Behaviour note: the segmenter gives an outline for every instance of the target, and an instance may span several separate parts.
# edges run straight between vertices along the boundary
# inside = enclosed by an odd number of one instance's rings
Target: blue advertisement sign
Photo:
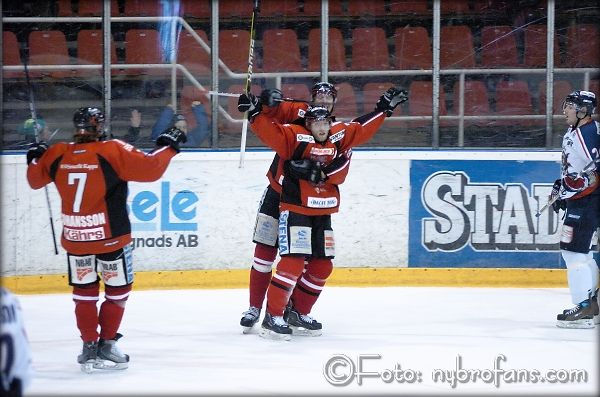
[[[559,249],[561,219],[551,208],[535,216],[547,201],[554,181],[560,174],[559,163],[547,161],[485,160],[412,160],[410,173],[411,195],[409,206],[409,267],[470,267],[493,268],[562,268]]]

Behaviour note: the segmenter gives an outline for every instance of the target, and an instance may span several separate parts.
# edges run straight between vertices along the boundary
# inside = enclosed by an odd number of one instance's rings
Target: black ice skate
[[[594,309],[590,298],[581,302],[571,309],[567,310],[562,313],[557,315],[557,321],[556,325],[561,328],[594,328]]]
[[[83,342],[82,353],[78,356],[77,361],[81,366],[81,371],[88,373],[92,372],[93,367],[96,361],[97,355],[98,343],[94,341],[94,342]]]
[[[291,307],[286,311],[286,319],[289,325],[292,329],[294,335],[315,336],[320,336],[322,333],[322,324],[308,315],[303,315],[298,312],[295,308]]]
[[[265,315],[259,334],[261,337],[266,338],[277,340],[284,340],[288,341],[292,339],[291,338],[292,331],[288,325],[285,321],[282,316],[273,316],[267,312]]]
[[[99,339],[97,357],[94,367],[95,369],[112,370],[122,370],[128,368],[129,356],[121,352],[116,345],[116,342],[123,336],[118,333],[115,338],[108,340]]]
[[[240,321],[240,325],[243,327],[243,333],[245,334],[249,333],[254,325],[258,322],[260,315],[261,309],[253,306],[250,306],[248,310],[243,313],[243,316]]]

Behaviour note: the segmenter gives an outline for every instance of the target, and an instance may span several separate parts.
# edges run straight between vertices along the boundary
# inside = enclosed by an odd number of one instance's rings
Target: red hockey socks
[[[300,256],[286,256],[281,259],[278,265],[275,273],[272,278],[267,291],[267,311],[274,316],[282,316],[297,280],[304,268],[304,258]]]
[[[254,256],[254,263],[250,272],[249,292],[250,298],[250,306],[262,308],[264,299],[272,276],[272,266],[277,254],[277,248],[257,243],[255,247]]]
[[[106,291],[105,295],[106,299],[102,304],[100,308],[99,318],[100,332],[100,338],[106,340],[114,339],[121,323],[124,312],[126,301],[131,290],[131,285],[122,287],[113,287],[107,286],[105,287]]]
[[[80,333],[81,337],[84,342],[90,342],[97,341],[99,335],[97,330],[99,322],[98,317],[98,312],[96,304],[98,300],[99,290],[99,284],[97,283],[87,288],[77,287],[73,287],[73,299],[75,303],[75,311],[76,323]]]
[[[309,314],[317,300],[328,278],[332,271],[333,265],[331,259],[321,258],[314,258],[309,260],[306,270],[299,279],[291,297],[295,309],[301,314]]]

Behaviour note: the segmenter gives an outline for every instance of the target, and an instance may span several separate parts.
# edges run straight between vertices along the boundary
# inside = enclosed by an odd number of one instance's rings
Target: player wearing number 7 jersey
[[[61,198],[61,209],[63,224],[61,243],[67,254],[69,283],[73,288],[73,295],[77,325],[83,341],[83,350],[77,361],[85,372],[95,369],[124,369],[128,367],[129,356],[120,352],[115,343],[121,336],[118,331],[123,315],[126,301],[132,288],[133,276],[131,240],[131,227],[126,208],[128,181],[145,182],[155,181],[161,177],[172,159],[179,151],[179,144],[186,141],[185,133],[175,128],[170,128],[157,137],[155,150],[147,154],[122,141],[116,139],[104,141],[104,115],[97,107],[79,108],[74,115],[74,143],[56,143],[49,148],[42,142],[33,145],[27,152],[27,179],[32,189],[39,189],[53,181]],[[105,288],[105,299],[98,312],[96,304],[99,299],[99,273],[102,277]]]

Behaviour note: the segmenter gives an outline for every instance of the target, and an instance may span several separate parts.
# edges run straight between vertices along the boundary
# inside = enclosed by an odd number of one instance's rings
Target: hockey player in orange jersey
[[[118,331],[134,278],[131,241],[131,227],[126,207],[127,181],[150,182],[159,179],[167,168],[171,160],[179,151],[179,144],[186,141],[185,133],[175,128],[167,130],[156,139],[157,149],[147,154],[120,140],[104,140],[104,116],[100,109],[93,107],[82,107],[74,113],[74,138],[72,143],[57,143],[49,147],[43,142],[32,145],[27,153],[27,179],[32,189],[40,189],[53,181],[61,198],[61,210],[63,223],[61,243],[67,253],[67,263],[69,283],[72,287],[76,321],[83,343],[82,353],[77,357],[83,371],[89,372],[93,369],[124,369],[128,367],[129,356],[120,352],[115,343],[122,336]],[[100,273],[105,289],[105,298],[98,312],[97,305],[99,298]]]
[[[392,87],[378,101],[375,111],[349,123],[333,122],[331,114],[326,107],[316,106],[308,109],[305,116],[306,126],[274,123],[266,116],[261,114],[262,106],[260,99],[250,94],[242,94],[238,103],[248,104],[248,115],[253,132],[285,161],[280,207],[278,244],[281,258],[267,291],[267,311],[262,325],[261,336],[289,340],[292,332],[289,325],[305,329],[313,335],[320,335],[322,324],[308,315],[332,270],[335,247],[330,215],[338,211],[340,199],[338,186],[341,182],[335,174],[330,175],[328,171],[337,156],[369,140],[381,126],[386,116],[391,115],[395,107],[407,99],[406,92]],[[313,282],[293,290],[303,272],[305,256],[309,258],[305,273]],[[293,292],[293,308],[284,319],[284,311]]]

